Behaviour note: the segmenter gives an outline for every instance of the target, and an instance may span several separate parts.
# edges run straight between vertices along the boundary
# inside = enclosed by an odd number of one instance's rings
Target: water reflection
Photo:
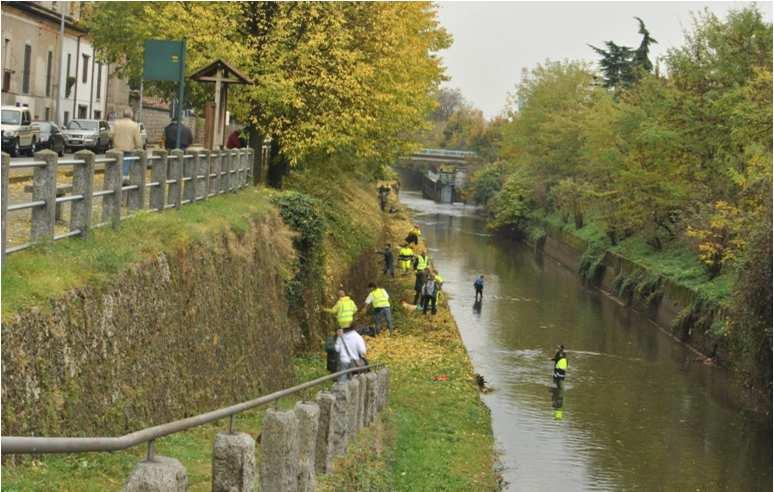
[[[439,205],[422,199],[416,194],[404,193],[401,199],[418,212],[417,218],[431,248],[431,257],[445,279],[444,288],[476,371],[487,379],[495,391],[481,396],[492,411],[493,427],[503,454],[504,474],[511,490],[622,490],[771,490],[771,423],[739,410],[734,401],[724,396],[725,378],[722,373],[701,365],[684,363],[694,355],[662,334],[639,315],[580,285],[576,275],[546,257],[538,256],[529,248],[491,237],[472,207]],[[551,377],[555,347],[564,343],[572,365],[561,391],[555,389]],[[484,302],[476,302],[472,283],[479,274],[486,275]]]

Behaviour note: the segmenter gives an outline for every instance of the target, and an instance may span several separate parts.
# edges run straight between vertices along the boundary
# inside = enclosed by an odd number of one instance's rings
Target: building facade
[[[2,2],[2,104],[29,107],[34,119],[54,121],[64,124],[71,119],[78,118],[106,119],[108,91],[109,66],[96,61],[95,49],[88,37],[88,32],[77,23],[80,17],[81,2],[17,2]],[[64,14],[64,38],[60,36],[62,14]],[[60,81],[64,83],[60,94]]]

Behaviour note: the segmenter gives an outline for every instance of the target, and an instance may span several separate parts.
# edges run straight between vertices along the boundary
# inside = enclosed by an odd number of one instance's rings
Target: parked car
[[[89,149],[97,153],[102,153],[110,147],[111,143],[111,132],[108,124],[105,120],[82,119],[75,119],[68,122],[63,133],[66,139],[68,150]]]
[[[36,147],[39,149],[47,148],[57,153],[60,157],[64,155],[66,146],[66,140],[64,135],[55,122],[47,121],[32,122],[32,125],[39,129],[39,140]]]
[[[35,152],[39,136],[38,130],[31,125],[31,118],[29,108],[10,106],[2,106],[0,124],[2,135],[2,150],[7,152],[14,156],[18,156],[25,152],[31,155]]]
[[[147,132],[142,122],[139,123],[141,142],[142,148],[145,149],[147,148]],[[114,120],[109,121],[109,123],[111,131],[111,137],[114,126]],[[112,144],[112,139],[111,141],[111,146]]]

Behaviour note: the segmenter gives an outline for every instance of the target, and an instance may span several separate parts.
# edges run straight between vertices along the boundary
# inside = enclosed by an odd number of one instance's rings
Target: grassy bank
[[[391,370],[390,404],[375,424],[362,431],[346,456],[337,461],[333,474],[319,477],[321,490],[496,490],[494,442],[488,410],[480,400],[472,378],[472,368],[446,303],[441,301],[438,314],[433,317],[403,310],[399,301],[413,298],[413,275],[386,281],[393,301],[396,335],[368,339],[370,360],[387,363]],[[187,208],[178,213],[152,214],[124,222],[118,230],[101,229],[86,241],[62,241],[13,256],[13,268],[4,270],[4,294],[10,296],[13,310],[24,308],[86,283],[110,281],[114,274],[146,257],[192,240],[205,240],[221,228],[248,227],[250,217],[272,209],[267,191],[247,190],[235,196],[221,197]],[[402,210],[384,225],[372,191],[350,181],[330,196],[317,193],[319,200],[336,200],[325,212],[328,225],[324,283],[332,292],[340,281],[364,284],[371,279],[366,272],[378,270],[380,258],[366,249],[385,237],[396,244],[409,228],[409,216]],[[54,456],[23,460],[22,464],[3,463],[3,490],[51,490],[53,483],[58,490],[118,490],[146,449],[142,446],[124,452]],[[211,449],[215,434],[225,429],[228,422],[224,421],[157,440],[157,453],[179,459],[188,470],[190,490],[211,489]],[[293,358],[296,381],[305,381],[325,373],[323,355],[320,350]],[[259,436],[264,409],[240,414],[235,420],[235,429]],[[325,189],[313,181],[295,183],[303,191]],[[7,291],[6,275],[16,276],[17,284]],[[279,406],[290,408],[297,399],[287,397]],[[312,397],[313,391],[298,398]],[[347,276],[343,271],[355,267]]]
[[[435,316],[405,310],[400,304],[400,300],[413,300],[414,274],[385,280],[385,286],[390,294],[396,333],[367,339],[370,361],[387,363],[391,372],[389,405],[380,424],[366,431],[347,457],[336,464],[336,473],[322,479],[322,490],[496,490],[499,482],[495,472],[496,459],[489,410],[480,399],[473,378],[472,366],[446,302],[442,300]],[[395,245],[408,231],[410,223],[405,212],[401,212],[388,226],[387,234]]]
[[[112,280],[117,273],[142,260],[196,241],[205,241],[217,237],[216,233],[228,229],[240,234],[247,229],[252,219],[268,210],[269,206],[265,190],[250,187],[237,193],[223,195],[177,210],[158,213],[147,211],[140,212],[139,216],[122,221],[117,229],[106,227],[94,229],[87,239],[73,239],[41,244],[8,257],[2,271],[2,317],[31,306],[45,307],[45,301],[59,296],[68,290],[86,285],[95,285]]]
[[[591,247],[616,253],[652,272],[667,278],[677,284],[691,289],[707,300],[723,304],[729,301],[733,285],[734,277],[733,273],[725,273],[713,278],[708,275],[704,266],[689,246],[676,241],[668,243],[660,250],[653,249],[641,236],[635,235],[620,241],[616,245],[611,244],[602,227],[592,220],[587,220],[581,228],[576,229],[572,221],[563,221],[558,213],[547,213],[543,211],[533,212],[532,218],[538,228],[543,227],[553,228],[573,235],[583,240]]]

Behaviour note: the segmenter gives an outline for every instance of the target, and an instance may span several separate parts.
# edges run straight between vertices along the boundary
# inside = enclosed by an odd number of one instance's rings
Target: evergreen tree
[[[639,24],[639,33],[643,36],[640,45],[636,50],[627,46],[619,45],[610,40],[605,43],[607,50],[590,45],[593,50],[601,56],[600,65],[604,78],[604,86],[610,88],[629,87],[639,79],[641,71],[649,72],[653,71],[653,65],[649,58],[650,45],[658,42],[650,35],[643,21],[639,17],[635,17]]]

